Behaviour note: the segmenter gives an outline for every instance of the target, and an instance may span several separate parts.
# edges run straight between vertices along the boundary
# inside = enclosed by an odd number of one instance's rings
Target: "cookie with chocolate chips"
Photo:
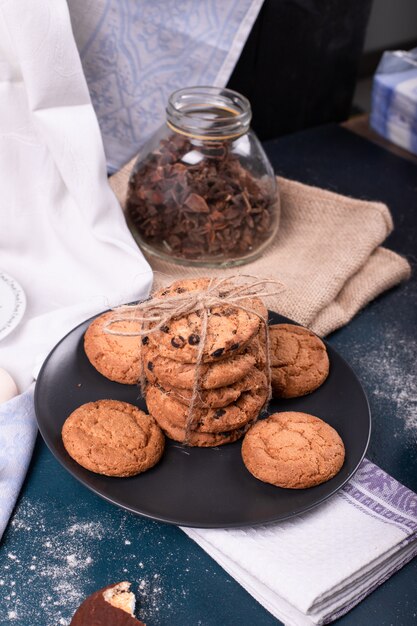
[[[261,301],[254,297],[248,297],[238,302],[245,310],[227,302],[223,305],[212,306],[209,311],[207,329],[202,356],[202,363],[215,362],[241,352],[250,341],[258,332],[262,324],[262,318],[267,318],[267,310]],[[202,334],[202,311],[197,311],[172,320],[156,332],[149,333],[148,342],[150,346],[156,347],[159,355],[184,363],[195,363],[201,348]],[[201,278],[176,281],[168,287],[157,292],[154,297],[163,299],[205,290],[211,281],[207,278]],[[227,284],[225,284],[223,294],[227,297]]]
[[[236,429],[246,425],[250,421],[256,419],[264,407],[268,397],[267,380],[265,374],[255,369],[252,375],[252,381],[251,390],[242,393],[236,401],[220,408],[203,408],[197,405],[193,406],[193,430],[202,433],[219,433]],[[168,418],[170,422],[184,429],[188,418],[189,406],[177,400],[174,396],[155,385],[149,385],[146,391],[146,400],[149,411],[164,431],[163,421]]]
[[[186,435],[185,428],[177,423],[171,420],[171,415],[160,411],[159,418],[159,425],[167,436],[171,439],[178,442],[183,443],[192,447],[212,447],[224,445],[235,442],[242,437],[253,422],[250,421],[246,424],[237,429],[226,431],[212,433],[195,431],[190,432],[186,442]]]
[[[246,376],[242,378],[233,384],[214,389],[202,390],[198,393],[195,403],[195,407],[208,408],[220,408],[225,407],[235,401],[244,393],[250,391],[259,379],[259,371],[254,366]],[[189,407],[193,393],[191,389],[181,389],[169,384],[160,384],[160,387],[169,394],[172,398]],[[265,377],[262,375],[262,384],[265,385]]]
[[[215,362],[201,365],[199,369],[199,385],[202,390],[216,389],[227,386],[233,385],[247,375],[255,365],[261,369],[265,369],[265,351],[264,344],[256,336],[247,346],[243,352]],[[166,388],[174,386],[178,389],[191,390],[195,383],[195,363],[183,363],[159,355],[155,347],[150,348],[147,344],[143,349],[144,371],[149,382],[153,384],[157,383]]]
[[[310,393],[323,384],[329,374],[329,360],[326,347],[322,340],[311,331],[306,328],[292,324],[277,324],[269,327],[270,342],[271,383],[274,396],[285,398],[299,397]]]

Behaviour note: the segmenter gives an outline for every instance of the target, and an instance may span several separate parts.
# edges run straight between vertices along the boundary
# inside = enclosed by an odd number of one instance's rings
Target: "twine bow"
[[[157,332],[173,320],[188,316],[192,313],[200,312],[201,322],[200,340],[196,359],[193,386],[185,427],[185,439],[184,443],[188,443],[194,422],[193,410],[200,393],[200,374],[207,335],[209,318],[213,307],[227,305],[244,311],[259,318],[265,334],[267,379],[268,383],[267,403],[271,396],[271,384],[268,319],[261,313],[246,305],[243,301],[253,298],[259,298],[279,294],[285,286],[273,279],[258,279],[250,275],[236,274],[221,279],[215,278],[210,278],[207,287],[194,291],[177,292],[166,297],[151,297],[141,302],[130,305],[123,305],[114,309],[115,316],[105,324],[105,333],[121,336],[135,336],[142,337]],[[122,321],[134,321],[140,323],[140,328],[136,331],[127,331],[110,328],[115,324]],[[141,368],[140,383],[142,394],[145,398],[146,380],[144,373],[143,359],[140,358]],[[279,290],[269,292],[266,288],[271,285],[280,286]],[[251,281],[241,283],[242,279]],[[140,348],[143,342],[139,342]]]

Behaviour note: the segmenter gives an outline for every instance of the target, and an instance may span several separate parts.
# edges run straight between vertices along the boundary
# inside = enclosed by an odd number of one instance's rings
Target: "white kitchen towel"
[[[133,156],[150,136],[165,121],[165,109],[169,95],[178,88],[195,85],[226,85],[264,0],[93,0],[68,0],[73,29],[91,96],[102,133],[109,170],[116,171]]]
[[[27,297],[27,310],[20,326],[0,343],[0,365],[9,371],[22,391],[29,385],[37,359],[44,356],[62,336],[80,321],[105,308],[146,295],[152,280],[151,270],[131,236],[117,201],[107,182],[106,166],[101,136],[72,33],[66,0],[0,0],[0,269],[11,275],[22,285]]]
[[[195,541],[268,610],[288,626],[307,626],[330,623],[348,611],[417,554],[417,496],[368,460],[364,460],[352,480],[331,499],[309,512],[278,524],[246,529],[197,529],[183,528],[184,532]]]
[[[26,293],[27,307],[22,321],[16,329],[0,342],[0,366],[9,371],[22,391],[30,385],[33,375],[56,342],[77,324],[92,315],[111,306],[147,296],[152,280],[152,272],[130,234],[116,198],[108,185],[104,152],[98,125],[72,33],[66,0],[0,0],[0,269],[18,280]],[[31,456],[36,430],[32,395],[29,391],[0,407],[0,537],[17,497]]]

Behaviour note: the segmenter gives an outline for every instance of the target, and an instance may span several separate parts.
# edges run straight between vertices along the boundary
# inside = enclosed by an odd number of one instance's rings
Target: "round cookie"
[[[329,480],[338,473],[344,463],[345,451],[343,442],[334,428],[319,418],[305,413],[295,412],[285,412],[274,414],[252,426],[244,438],[242,445],[242,456],[244,464],[251,474],[260,480],[283,488],[300,489],[312,487]]]
[[[273,393],[276,397],[289,398],[303,396],[317,389],[327,378],[329,371],[329,360],[326,347],[322,340],[306,328],[291,324],[279,324],[269,326],[270,343],[271,382]]]
[[[151,416],[146,414],[135,406],[125,402],[110,400],[99,400],[82,405],[72,412],[63,425],[62,432],[63,443],[68,453],[78,464],[91,471],[109,476],[132,476],[145,471],[154,466],[161,458],[164,448],[164,437],[159,427]]]
[[[193,410],[194,414],[193,430],[202,433],[219,433],[236,429],[246,425],[250,421],[256,419],[266,403],[268,396],[268,392],[266,376],[256,369],[252,379],[251,391],[242,393],[237,401],[222,408],[210,409],[195,406]],[[146,400],[149,412],[163,429],[162,420],[165,416],[169,418],[170,423],[184,429],[188,416],[188,407],[157,386],[149,385],[146,391]]]
[[[219,388],[200,391],[194,405],[203,408],[220,408],[225,407],[230,404],[237,401],[242,394],[252,389],[255,375],[259,371],[254,367],[246,376],[232,385],[224,386]],[[192,396],[192,390],[188,389],[179,389],[171,385],[161,385],[159,386],[170,395],[170,397],[187,406],[190,404]]]
[[[232,385],[249,373],[255,364],[261,369],[265,367],[265,350],[257,336],[247,346],[243,352],[217,362],[200,365],[200,388],[206,390]],[[182,363],[159,355],[156,349],[143,346],[143,354],[144,370],[148,381],[153,384],[158,383],[164,386],[173,386],[177,388],[190,390],[194,387],[195,364],[189,363]]]
[[[243,436],[252,423],[252,421],[238,429],[216,433],[197,432],[195,431],[190,432],[188,438],[186,445],[193,447],[212,447],[224,445],[235,442]],[[158,422],[165,434],[171,439],[185,444],[186,433],[184,427],[171,422],[169,418],[166,414],[161,413]]]
[[[140,377],[141,357],[140,346],[141,338],[137,336],[124,336],[111,334],[105,331],[106,325],[118,314],[112,310],[101,315],[90,324],[84,336],[84,349],[91,364],[104,376],[113,381],[125,384],[136,384]],[[118,321],[111,325],[111,330],[127,332],[138,332],[140,328],[140,323],[134,320],[130,321]]]
[[[260,299],[251,297],[239,301],[239,305],[255,311],[252,313],[227,303],[210,308],[202,358],[203,363],[212,362],[235,354],[246,346],[254,335],[258,332],[262,323],[261,316],[266,319],[267,311]],[[157,348],[158,354],[180,362],[189,363],[196,363],[202,331],[202,311],[197,311],[172,320],[160,330],[150,333],[144,339],[146,343]],[[152,298],[162,298],[177,297],[187,293],[204,290],[209,285],[210,279],[205,278],[176,281],[170,286],[155,293]],[[223,293],[227,294],[227,285],[225,284]]]

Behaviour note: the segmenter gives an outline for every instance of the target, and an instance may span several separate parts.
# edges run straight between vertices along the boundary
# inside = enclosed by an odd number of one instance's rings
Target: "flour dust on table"
[[[383,412],[387,412],[386,405],[390,406],[388,414],[396,417],[393,423],[394,437],[398,436],[404,426],[408,430],[417,438],[417,390],[415,370],[409,367],[415,362],[415,356],[417,352],[417,339],[415,332],[403,336],[399,339],[399,333],[396,327],[396,321],[392,320],[389,326],[380,329],[380,333],[369,337],[369,346],[364,356],[361,344],[356,345],[351,343],[350,361],[358,375],[373,390],[372,401]]]
[[[68,626],[76,610],[85,598],[87,588],[94,592],[97,587],[97,569],[103,567],[99,562],[100,542],[104,541],[113,546],[113,556],[108,566],[113,569],[112,575],[121,580],[128,579],[132,581],[132,590],[136,597],[137,614],[148,626],[160,626],[159,611],[166,612],[172,607],[173,611],[188,598],[180,580],[175,592],[165,590],[163,573],[158,568],[158,564],[151,559],[144,559],[133,546],[147,542],[148,530],[140,525],[136,538],[132,536],[125,530],[128,514],[123,513],[119,527],[115,530],[114,520],[110,519],[111,514],[101,516],[100,521],[80,521],[80,516],[69,515],[63,525],[51,531],[50,518],[55,514],[46,503],[30,504],[24,499],[18,506],[10,525],[19,541],[20,550],[5,547],[6,555],[0,576],[0,616],[6,615],[8,623],[18,626],[26,626],[30,624]],[[120,556],[121,550],[126,556],[121,561]],[[115,582],[109,578],[107,584]],[[34,553],[29,557],[25,552]]]

